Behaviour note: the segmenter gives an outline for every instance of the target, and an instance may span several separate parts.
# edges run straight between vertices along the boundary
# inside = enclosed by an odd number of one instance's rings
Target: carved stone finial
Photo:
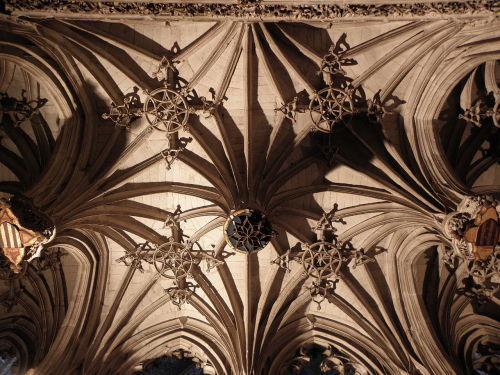
[[[500,128],[500,93],[494,96],[495,101],[492,107],[488,106],[484,100],[478,99],[474,105],[469,108],[465,109],[463,114],[459,114],[459,119],[462,119],[478,127],[481,127],[486,119],[490,118],[495,126]]]
[[[298,103],[298,98],[296,95],[291,101],[284,103],[279,107],[275,108],[275,112],[282,112],[285,116],[287,118],[293,121],[296,121],[297,117],[297,113],[301,111],[298,106],[297,101]]]
[[[140,271],[140,272],[144,272],[144,267],[143,269],[142,261],[146,261],[150,258],[151,254],[154,249],[148,241],[143,243],[139,244],[134,248],[129,250],[125,249],[125,255],[117,259],[116,258],[116,262],[125,264],[125,265],[136,269]]]
[[[108,113],[101,114],[103,119],[108,119],[112,121],[116,127],[123,127],[129,130],[133,121],[134,121],[142,116],[142,105],[141,100],[138,94],[138,88],[135,86],[133,92],[129,93],[124,96],[122,104],[116,104],[112,102]]]
[[[167,56],[163,56],[155,72],[153,72],[152,76],[164,84],[165,87],[169,85],[171,80],[171,76],[177,76],[179,73],[178,69],[174,66],[180,61],[170,60]]]
[[[160,152],[165,162],[167,170],[170,170],[174,161],[176,160],[179,155],[186,147],[188,143],[192,141],[191,137],[174,138],[174,136],[168,133],[167,138],[167,147]]]
[[[178,286],[174,286],[166,289],[165,292],[170,296],[170,300],[180,311],[184,304],[189,303],[190,296],[194,293],[196,286],[188,281],[183,289]]]

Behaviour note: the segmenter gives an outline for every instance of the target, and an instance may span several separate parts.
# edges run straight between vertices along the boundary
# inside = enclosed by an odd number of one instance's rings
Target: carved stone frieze
[[[238,3],[220,2],[194,2],[162,3],[151,1],[137,1],[133,2],[123,1],[106,1],[100,2],[65,0],[7,0],[6,10],[12,12],[41,12],[75,14],[91,14],[113,16],[140,15],[149,16],[153,15],[157,16],[177,18],[195,17],[218,18],[228,17],[249,19],[256,18],[314,20],[338,20],[368,17],[396,17],[400,18],[458,16],[489,16],[499,10],[498,2],[485,0],[419,2],[415,3],[404,3],[388,2],[379,4],[347,3],[339,3],[330,4],[320,3],[300,4],[295,2],[285,3],[279,3],[256,1],[242,1]]]

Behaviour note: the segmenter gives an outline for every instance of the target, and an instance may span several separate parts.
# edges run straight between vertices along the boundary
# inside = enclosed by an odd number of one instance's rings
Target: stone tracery
[[[186,30],[173,21],[163,29],[167,43],[149,44],[141,28],[132,22],[137,43],[103,21],[108,30],[100,22],[22,19],[36,28],[17,25],[27,36],[50,43],[55,66],[69,56],[79,63],[61,66],[62,83],[74,85],[81,69],[92,84],[105,88],[107,102],[122,103],[109,109],[110,120],[129,132],[108,130],[109,121],[94,122],[98,110],[79,88],[80,99],[59,95],[57,103],[75,104],[82,117],[68,122],[56,141],[74,151],[64,158],[39,137],[27,148],[15,136],[25,168],[40,165],[40,180],[25,181],[28,193],[62,225],[54,244],[69,253],[59,264],[78,259],[79,301],[69,292],[68,320],[73,324],[65,336],[56,332],[65,314],[64,308],[55,309],[51,335],[33,335],[43,348],[32,363],[26,353],[19,355],[21,365],[47,375],[56,363],[63,368],[80,368],[83,374],[127,373],[146,356],[156,357],[165,342],[206,352],[218,374],[269,374],[311,337],[337,344],[342,353],[330,348],[330,362],[321,369],[349,372],[359,352],[367,373],[397,373],[448,374],[456,370],[457,344],[439,339],[450,333],[463,333],[469,301],[455,291],[462,285],[453,280],[467,269],[447,270],[440,266],[457,258],[471,265],[473,282],[490,280],[495,243],[487,253],[459,245],[476,214],[456,208],[464,191],[475,186],[446,181],[448,166],[432,159],[439,153],[425,153],[426,146],[440,143],[426,137],[435,124],[420,126],[421,116],[413,115],[412,109],[427,110],[426,98],[414,99],[428,87],[411,90],[404,77],[411,73],[426,78],[427,69],[439,65],[427,44],[441,43],[446,64],[453,64],[458,38],[462,42],[494,33],[494,25],[475,25],[479,28],[429,18],[419,22],[377,24],[373,40],[357,41],[342,54],[330,52],[332,30],[314,25],[224,22],[203,24],[182,42],[177,36]],[[260,251],[225,255],[224,224],[238,207],[260,207],[278,235],[268,236]],[[315,92],[336,92],[342,88],[329,75],[342,75],[358,90],[377,93],[366,104],[354,99],[345,112],[359,112],[344,126],[346,117],[335,102],[319,133],[308,135],[315,121],[307,112]],[[48,302],[42,281],[15,288],[6,302],[15,314],[29,303],[29,294]],[[337,10],[340,18],[361,16],[366,11],[416,14],[405,6],[358,7],[354,5],[343,8],[312,6],[299,13],[316,9]],[[67,266],[47,268],[49,258],[38,276],[35,265],[24,270],[28,280],[42,280],[50,271],[56,287],[64,284],[56,275]],[[443,238],[443,217],[454,210],[454,235]],[[156,91],[173,95],[166,105],[158,109],[149,98]],[[89,5],[88,13],[113,11],[118,16],[121,5],[103,3],[101,8]],[[393,93],[409,103],[390,110],[383,105]],[[48,109],[44,106],[26,122],[36,128]],[[435,249],[452,243],[455,254],[441,259]],[[121,89],[138,85],[150,94],[122,95]],[[261,3],[246,4],[245,12],[268,11],[269,5]],[[151,84],[147,59],[153,59],[159,88]],[[495,290],[487,290],[482,312],[495,303]],[[153,123],[171,135],[157,144]],[[69,349],[66,358],[49,349],[53,342]],[[189,126],[191,142],[178,136],[184,122]],[[181,203],[188,209],[170,214],[165,208]],[[104,56],[113,67],[91,69]],[[175,9],[174,5],[157,4],[147,11]],[[467,155],[467,146],[456,153],[449,147],[445,156]],[[447,4],[437,8],[437,15],[454,6],[461,12],[461,5]],[[114,73],[125,72],[126,80],[116,86]],[[286,104],[275,113],[269,100]],[[178,41],[181,47],[167,51],[162,47]],[[23,171],[12,167],[14,178],[23,179]],[[360,66],[343,64],[344,58],[356,59]],[[323,310],[310,309],[310,296]],[[172,232],[165,236],[161,227],[165,221]],[[316,149],[313,137],[319,137],[323,150]],[[304,101],[299,99],[301,89],[311,96]],[[30,147],[42,160],[34,164]],[[342,207],[326,214],[335,201]],[[108,262],[110,256],[129,267]],[[207,113],[207,117],[189,115],[194,111]],[[130,12],[142,9],[130,2]],[[162,124],[174,119],[173,129]],[[467,340],[466,334],[448,340]],[[107,284],[107,274],[118,282]],[[300,32],[309,33],[307,43]],[[210,4],[202,12],[215,10]],[[272,63],[277,55],[281,64]],[[199,4],[192,11],[201,12]]]

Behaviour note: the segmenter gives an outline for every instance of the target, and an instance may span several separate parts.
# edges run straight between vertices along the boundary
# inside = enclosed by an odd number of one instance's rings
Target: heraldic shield
[[[43,244],[48,242],[49,238],[40,232],[25,227],[21,224],[20,220],[14,213],[11,205],[12,201],[2,198],[0,200],[0,246],[3,253],[10,263],[10,269],[15,273],[20,273],[22,269],[22,263],[26,257],[26,248],[30,247],[29,256]]]

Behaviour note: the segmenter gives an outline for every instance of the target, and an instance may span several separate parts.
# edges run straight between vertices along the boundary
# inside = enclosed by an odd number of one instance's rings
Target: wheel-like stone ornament
[[[189,115],[189,108],[186,99],[176,91],[163,87],[154,90],[150,92],[144,104],[144,113],[148,123],[158,130],[167,132],[169,134],[177,132],[186,127]]]
[[[305,270],[308,275],[317,279],[325,279],[338,276],[343,260],[342,256],[339,250],[330,242],[320,241],[308,246],[304,251],[302,258],[302,264]]]
[[[327,87],[319,91],[318,91],[311,101],[309,107],[310,115],[313,122],[313,126],[318,130],[324,132],[330,132],[335,124],[342,122],[346,117],[354,112],[354,106],[351,93],[349,90],[345,90],[332,87]]]
[[[153,255],[153,264],[158,273],[163,277],[170,279],[177,279],[185,278],[191,275],[194,260],[192,255],[188,248],[181,244],[173,241],[171,241],[163,244],[157,248]]]

